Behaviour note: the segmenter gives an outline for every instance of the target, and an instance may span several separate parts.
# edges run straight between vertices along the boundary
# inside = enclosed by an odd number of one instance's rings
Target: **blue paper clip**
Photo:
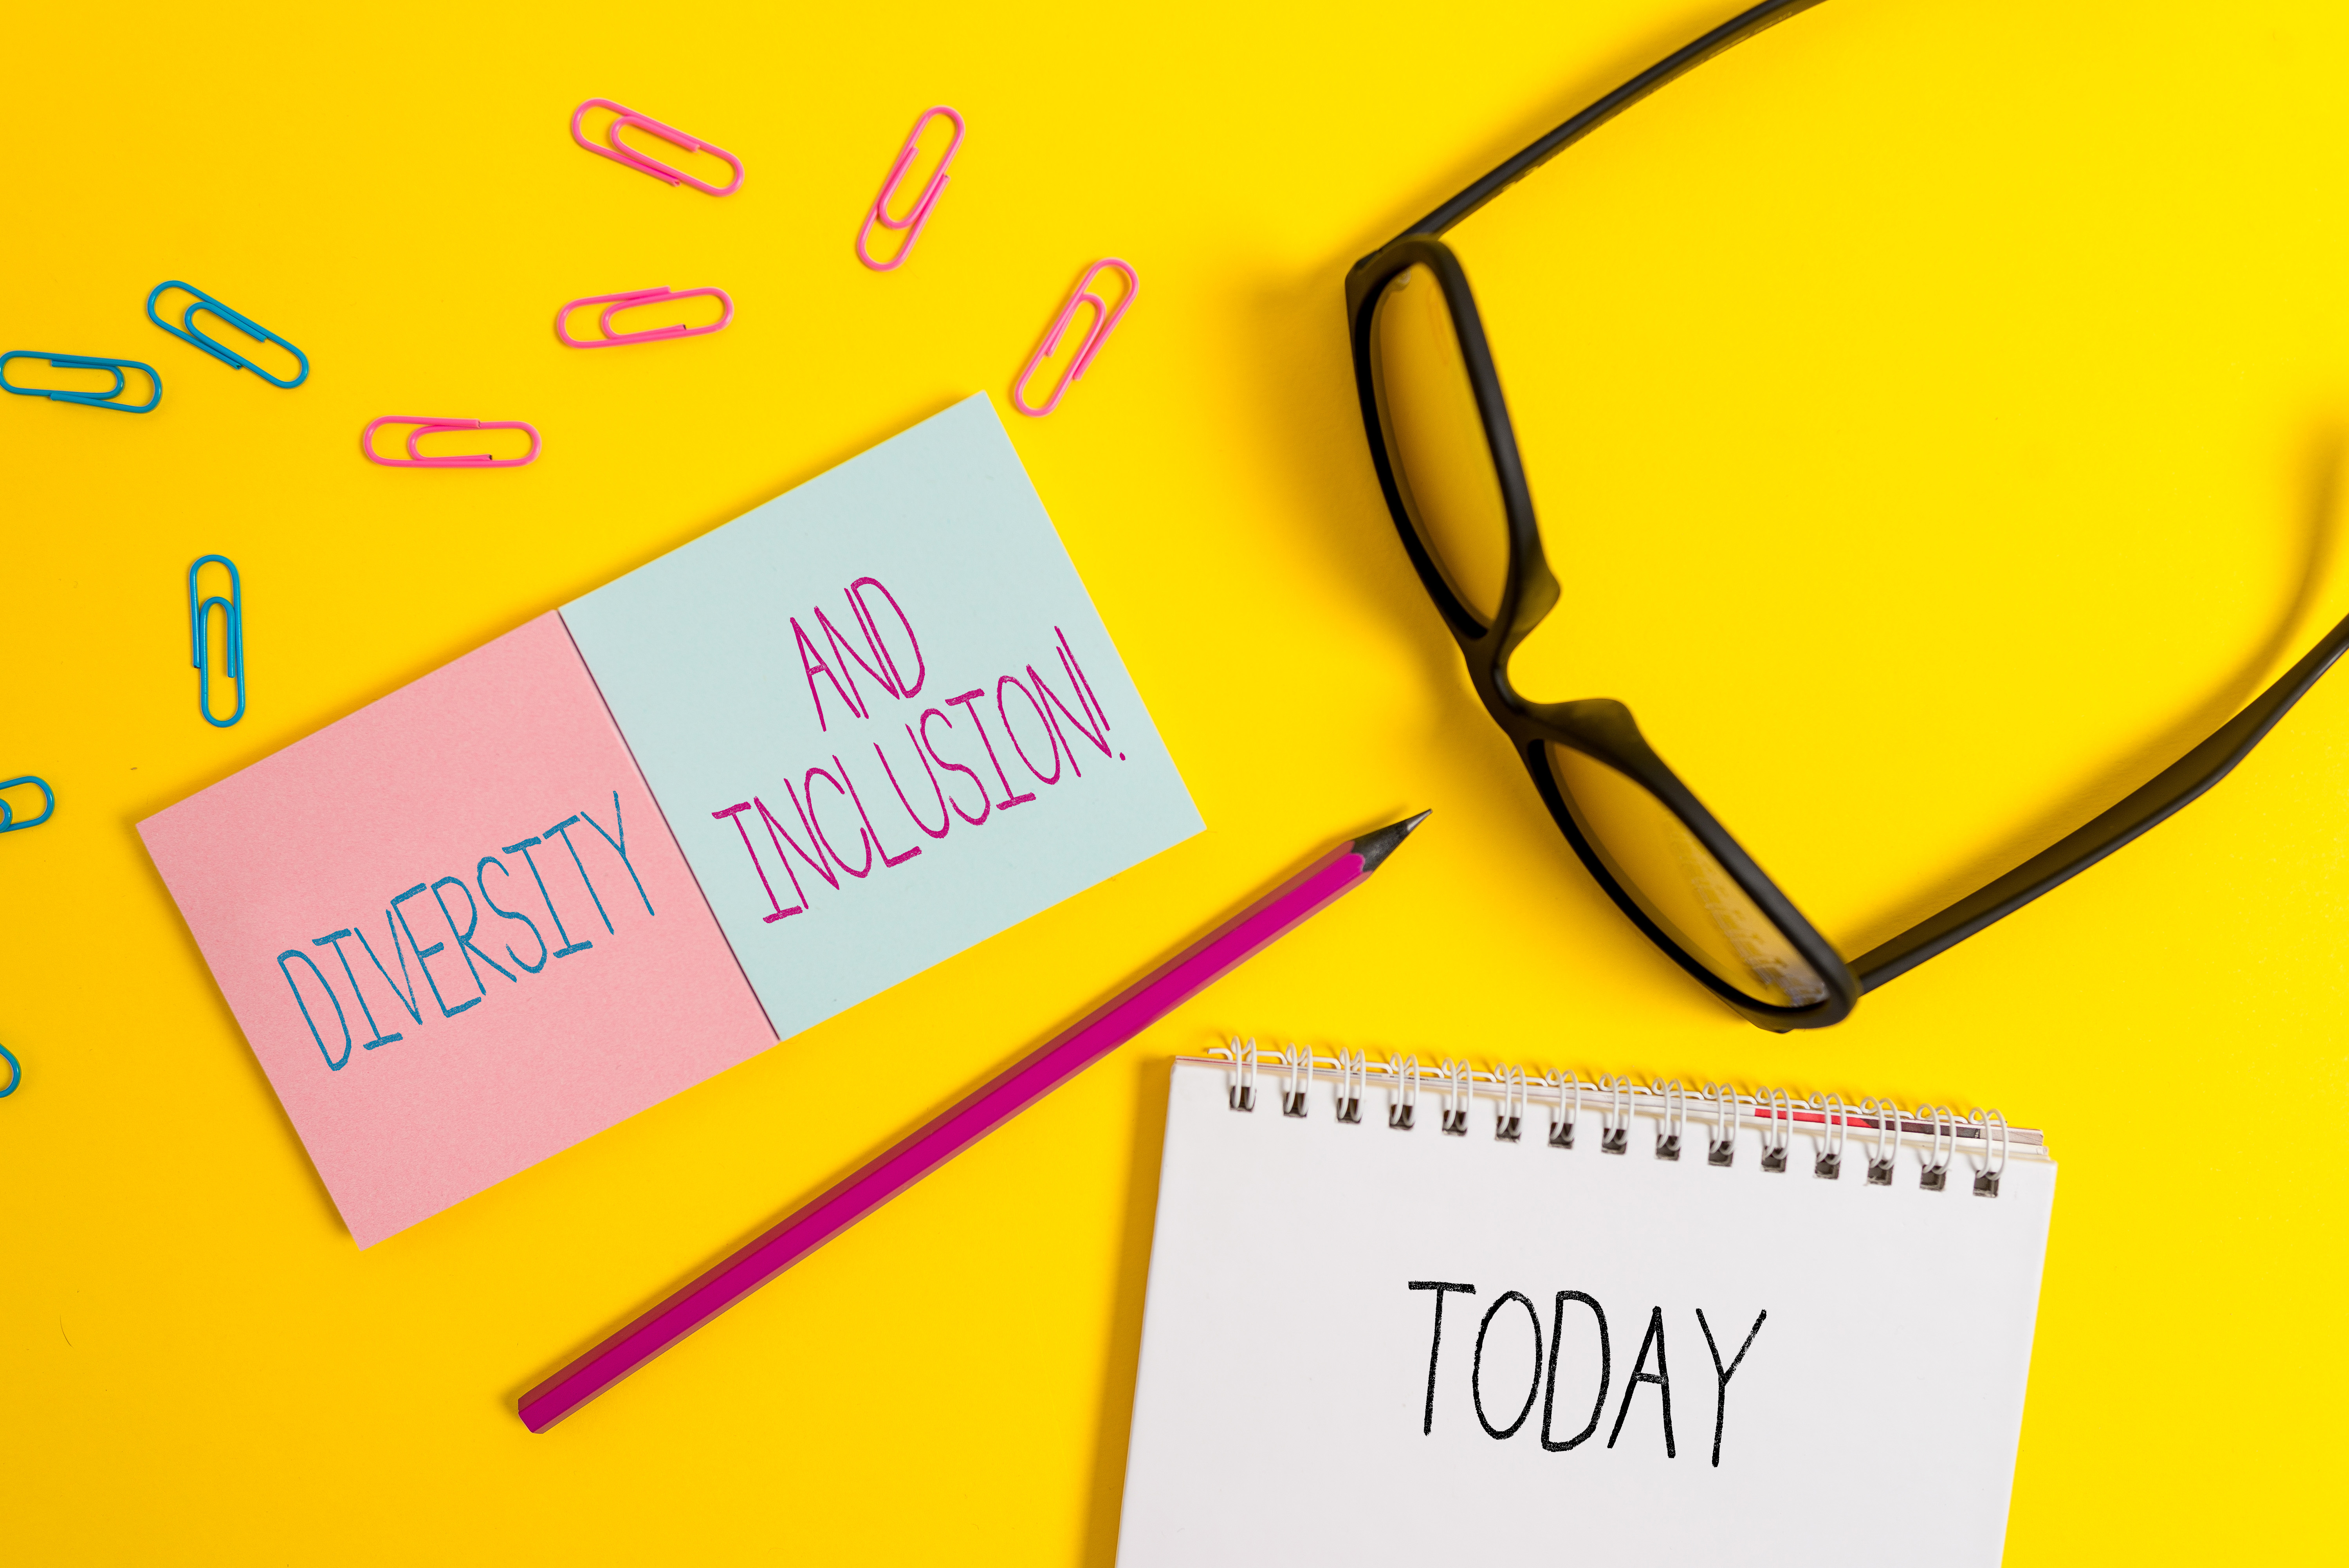
[[[19,822],[13,820],[13,813],[4,795],[0,794],[0,833],[17,831],[36,826],[46,822],[54,813],[56,802],[54,792],[46,781],[35,775],[23,775],[0,782],[0,793],[22,784],[31,784],[37,787],[45,796],[45,806],[41,813],[29,820]]]
[[[14,1093],[21,1083],[23,1074],[20,1064],[4,1045],[0,1045],[0,1059],[5,1059],[10,1070],[10,1076],[6,1086],[0,1089],[0,1098],[4,1098]]]
[[[285,389],[299,386],[306,378],[309,369],[306,358],[298,348],[191,285],[172,279],[158,286],[148,297],[147,311],[153,324],[227,364],[230,368],[248,369],[270,384]],[[203,333],[194,323],[199,311],[210,314],[253,337],[279,345],[294,355],[301,368],[292,379],[279,379],[250,359]],[[194,296],[181,317],[184,329],[169,325],[156,311],[156,299],[166,291],[179,289]]]
[[[139,361],[16,349],[0,355],[0,389],[7,392],[131,413],[150,412],[159,405],[160,390],[160,376],[152,367]],[[115,386],[102,393],[59,389],[17,387],[5,380],[5,363],[21,358],[44,362],[57,369],[88,369],[111,371],[115,379]],[[115,400],[127,388],[124,368],[135,369],[149,377],[153,389],[144,404],[133,405]]]
[[[224,556],[208,554],[192,564],[187,574],[193,666],[198,674],[199,711],[209,724],[222,728],[231,727],[245,713],[247,684],[243,673],[241,592],[236,566]],[[209,707],[208,696],[211,673],[207,659],[206,627],[212,608],[220,606],[224,617],[224,658],[222,673],[236,685],[236,710],[226,719],[216,717]],[[198,599],[197,577],[202,565],[217,561],[227,569],[231,581],[231,597]]]

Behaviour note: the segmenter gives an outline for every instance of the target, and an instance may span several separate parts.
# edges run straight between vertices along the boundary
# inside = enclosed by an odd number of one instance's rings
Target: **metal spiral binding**
[[[1601,1076],[1598,1080],[1597,1088],[1609,1096],[1609,1103],[1602,1109],[1601,1153],[1619,1156],[1627,1154],[1631,1108],[1630,1094],[1631,1086],[1628,1078]]]
[[[1367,1059],[1363,1052],[1340,1049],[1334,1057],[1339,1077],[1336,1092],[1336,1119],[1340,1123],[1356,1124],[1360,1123],[1361,1101],[1367,1092]]]
[[[1957,1137],[1956,1132],[1957,1120],[1947,1106],[1927,1106],[1920,1104],[1918,1109],[1919,1116],[1931,1115],[1932,1147],[1920,1179],[1920,1189],[1931,1191],[1945,1191],[1948,1168],[1956,1154]],[[1947,1152],[1943,1148],[1943,1130],[1946,1124],[1949,1130]]]
[[[1285,1116],[1301,1119],[1308,1115],[1307,1096],[1310,1086],[1313,1058],[1310,1050],[1292,1044],[1282,1054],[1281,1062],[1286,1073],[1282,1093],[1282,1110]]]
[[[1750,1114],[1760,1142],[1760,1168],[1783,1175],[1790,1167],[1792,1136],[1799,1124],[1819,1139],[1813,1169],[1819,1179],[1838,1179],[1853,1126],[1864,1128],[1868,1186],[1891,1187],[1903,1141],[1917,1140],[1922,1190],[1946,1191],[1950,1168],[1965,1149],[1977,1197],[1997,1198],[2015,1144],[2044,1150],[2039,1132],[2013,1128],[1994,1108],[1957,1115],[1947,1106],[1921,1104],[1907,1113],[1892,1099],[1870,1097],[1854,1106],[1833,1091],[1799,1100],[1784,1088],[1763,1087],[1745,1096],[1730,1083],[1705,1083],[1698,1092],[1706,1122],[1706,1164],[1732,1168],[1741,1123]],[[1574,1149],[1586,1092],[1599,1096],[1601,1153],[1626,1154],[1635,1114],[1657,1119],[1656,1158],[1677,1161],[1685,1137],[1690,1095],[1678,1079],[1638,1084],[1627,1077],[1600,1075],[1591,1084],[1570,1073],[1551,1070],[1537,1079],[1516,1063],[1480,1069],[1465,1059],[1445,1058],[1433,1069],[1441,1096],[1441,1129],[1449,1136],[1464,1137],[1478,1096],[1495,1101],[1495,1137],[1502,1143],[1520,1142],[1532,1099],[1543,1100],[1548,1116],[1547,1142],[1554,1148]],[[1336,1122],[1358,1126],[1373,1069],[1386,1081],[1390,1128],[1413,1130],[1420,1086],[1430,1072],[1414,1054],[1402,1054],[1374,1062],[1362,1051],[1338,1049],[1326,1058],[1293,1043],[1268,1064],[1253,1038],[1235,1035],[1209,1054],[1226,1071],[1227,1104],[1234,1112],[1253,1112],[1259,1066],[1277,1067],[1284,1117],[1306,1117],[1315,1077],[1325,1074],[1333,1086]]]
[[[1809,1106],[1823,1113],[1821,1146],[1815,1160],[1815,1177],[1826,1179],[1839,1179],[1849,1125],[1849,1115],[1838,1094],[1815,1094],[1809,1097]]]
[[[1655,1153],[1657,1158],[1673,1161],[1679,1160],[1684,1133],[1685,1113],[1685,1096],[1677,1079],[1665,1083],[1650,1085],[1651,1092],[1663,1096],[1664,1115],[1656,1137]]]
[[[1494,1076],[1502,1092],[1500,1106],[1495,1116],[1495,1137],[1496,1141],[1515,1143],[1520,1140],[1526,1100],[1526,1079],[1521,1067],[1505,1064],[1495,1067]]]
[[[1988,1111],[1976,1110],[1969,1114],[1969,1122],[1982,1128],[1982,1158],[1976,1163],[1972,1189],[1975,1196],[1995,1198],[1999,1195],[2000,1184],[2009,1155],[2006,1124],[2002,1114],[1993,1108]],[[1996,1139],[1994,1154],[1992,1142],[1993,1127]]]
[[[1388,1120],[1391,1128],[1408,1131],[1413,1128],[1421,1068],[1415,1056],[1411,1056],[1402,1066],[1391,1060],[1383,1064],[1385,1070],[1397,1084],[1390,1092]]]
[[[1467,1131],[1470,1107],[1473,1102],[1473,1069],[1468,1062],[1446,1057],[1440,1064],[1439,1070],[1444,1081],[1444,1102],[1441,1114],[1441,1129],[1445,1135],[1464,1137]]]
[[[1229,1079],[1227,1091],[1230,1108],[1236,1111],[1251,1112],[1255,1109],[1255,1085],[1257,1053],[1255,1039],[1234,1036],[1230,1046],[1233,1067]]]
[[[1548,1144],[1552,1147],[1570,1150],[1574,1147],[1576,1128],[1579,1114],[1581,1085],[1576,1075],[1553,1072],[1545,1080],[1546,1085],[1557,1095],[1559,1100],[1552,1111]]]
[[[1734,1160],[1738,1118],[1739,1098],[1733,1085],[1723,1084],[1707,1084],[1702,1090],[1704,1097],[1713,1105],[1715,1119],[1707,1139],[1707,1164],[1713,1167],[1731,1167]]]
[[[1871,1097],[1863,1102],[1862,1110],[1873,1117],[1878,1135],[1868,1158],[1867,1181],[1872,1186],[1889,1186],[1893,1179],[1899,1147],[1899,1110],[1896,1102]]]
[[[1762,1107],[1766,1100],[1769,1119],[1764,1125],[1761,1168],[1766,1173],[1785,1174],[1788,1163],[1788,1151],[1794,1112],[1792,1097],[1783,1089],[1769,1088],[1757,1091],[1754,1098],[1757,1118],[1763,1115]]]

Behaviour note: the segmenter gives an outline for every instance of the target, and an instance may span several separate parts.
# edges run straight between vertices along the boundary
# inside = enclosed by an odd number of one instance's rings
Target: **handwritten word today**
[[[452,875],[419,883],[391,898],[384,913],[388,950],[398,965],[398,981],[374,948],[362,923],[311,939],[310,948],[332,948],[349,994],[372,1037],[357,1044],[367,1052],[401,1041],[403,1033],[383,1032],[373,1015],[346,941],[351,941],[416,1026],[424,1024],[423,999],[407,964],[409,953],[441,1018],[453,1018],[477,1006],[490,995],[481,964],[519,986],[522,973],[538,975],[553,961],[593,950],[594,940],[570,934],[543,871],[530,851],[560,839],[607,935],[616,929],[571,832],[578,825],[594,829],[629,876],[649,918],[655,910],[628,857],[626,831],[616,790],[609,832],[590,813],[573,813],[543,832],[479,858],[471,882]],[[339,992],[309,950],[298,947],[281,951],[276,961],[328,1069],[340,1072],[351,1060],[355,1037]],[[493,895],[485,875],[492,867],[502,874],[497,888],[509,894],[513,874],[499,855],[522,857],[560,946],[552,948],[525,908],[508,909]],[[449,939],[420,946],[405,906],[428,895],[448,928]],[[324,1007],[314,1012],[296,963],[302,965],[313,994],[322,992],[341,1029],[340,1054],[330,1048],[320,1025]],[[512,944],[520,935],[503,925],[483,934],[482,909],[526,929],[536,947],[535,961],[525,960]],[[462,992],[451,962],[460,957],[477,993],[450,1005],[448,996]],[[476,940],[497,940],[514,970],[508,970]],[[446,888],[461,898],[468,918],[460,929]],[[442,954],[442,971],[436,976],[428,961]],[[574,903],[573,920],[585,929],[574,895],[566,895]],[[419,904],[418,919],[427,923],[426,936],[436,932]],[[585,840],[593,855],[595,840]]]
[[[709,814],[714,820],[732,822],[770,907],[765,924],[809,911],[811,897],[798,872],[804,868],[832,890],[910,861],[925,853],[916,833],[934,842],[985,825],[995,814],[1038,801],[1040,792],[1084,776],[1079,740],[1100,758],[1126,759],[1109,739],[1110,722],[1064,633],[1057,625],[1043,671],[1033,662],[908,715],[902,710],[889,713],[894,732],[872,742],[874,763],[836,751],[812,767],[787,769],[781,781],[786,811],[778,812],[758,794]],[[878,579],[860,576],[844,590],[845,612],[838,621],[819,606],[810,611],[814,634],[795,616],[791,621],[819,730],[828,734],[833,718],[874,721],[881,697],[916,706],[930,674],[911,619]],[[786,908],[750,834],[754,817],[796,900]],[[874,604],[885,605],[902,636],[902,650],[883,635]],[[885,809],[894,795],[903,817]]]
[[[1543,1405],[1537,1436],[1543,1450],[1565,1453],[1594,1436],[1604,1416],[1612,1374],[1607,1313],[1594,1297],[1578,1290],[1556,1292],[1545,1378],[1542,1324],[1533,1299],[1510,1289],[1494,1299],[1480,1321],[1470,1367],[1470,1394],[1478,1424],[1494,1439],[1507,1439],[1526,1425],[1537,1396]],[[1588,1423],[1576,1435],[1560,1440],[1553,1437],[1561,1345],[1568,1334],[1569,1303],[1596,1327],[1597,1391]],[[1606,1444],[1614,1449],[1642,1385],[1655,1385],[1666,1458],[1677,1458],[1663,1310],[1654,1306]],[[1531,1331],[1530,1376],[1521,1405],[1506,1427],[1495,1427],[1485,1401],[1487,1337],[1515,1338],[1513,1304],[1520,1309]],[[1712,1328],[1701,1308],[1693,1313],[1711,1355],[1716,1379],[1716,1415],[1712,1449],[1712,1466],[1720,1466],[1729,1385],[1761,1331],[1768,1313],[1759,1312],[1736,1355],[1724,1366]],[[1434,1292],[1434,1308],[1423,1426],[1423,1435],[1432,1436],[1442,1347],[1445,1301],[1448,1293],[1477,1294],[1475,1284],[1436,1281],[1411,1281],[1409,1290]],[[1495,1345],[1495,1383],[1506,1380],[1497,1364],[1504,1358]],[[1494,1407],[1506,1414],[1506,1398]]]

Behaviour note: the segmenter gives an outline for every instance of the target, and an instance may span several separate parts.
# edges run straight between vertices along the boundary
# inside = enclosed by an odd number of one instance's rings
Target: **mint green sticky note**
[[[1199,815],[987,397],[980,393],[563,608],[563,617],[752,986],[781,1038],[800,1031],[1201,830]]]

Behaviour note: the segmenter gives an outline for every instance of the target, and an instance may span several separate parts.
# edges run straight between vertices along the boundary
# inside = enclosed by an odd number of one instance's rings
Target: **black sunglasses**
[[[2349,647],[2349,618],[2341,622],[2281,678],[2210,737],[2119,803],[1992,882],[1854,960],[1842,958],[1650,747],[1625,705],[1607,698],[1544,704],[1522,700],[1508,682],[1510,656],[1555,607],[1561,594],[1544,551],[1503,391],[1465,272],[1441,235],[1568,145],[1695,66],[1820,0],[1765,0],[1633,77],[1455,195],[1350,271],[1345,289],[1361,409],[1379,479],[1405,549],[1461,649],[1476,691],[1516,748],[1544,801],[1586,867],[1633,923],[1735,1012],[1773,1032],[1839,1023],[1860,997],[2047,892],[2189,805],[2230,771]]]

